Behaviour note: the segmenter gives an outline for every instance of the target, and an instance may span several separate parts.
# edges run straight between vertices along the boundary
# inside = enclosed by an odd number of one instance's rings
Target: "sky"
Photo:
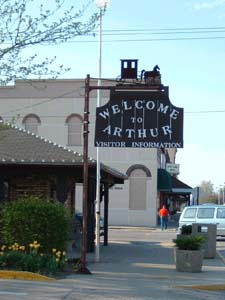
[[[180,163],[180,173],[178,178],[192,187],[196,187],[203,181],[211,181],[215,189],[225,184],[225,35],[225,0],[141,0],[137,1],[125,0],[111,0],[103,19],[102,42],[102,78],[118,78],[120,74],[120,59],[138,59],[138,71],[144,70],[151,70],[158,63],[162,78],[162,84],[169,87],[170,100],[173,105],[184,108],[184,148],[177,151],[176,163]],[[85,78],[88,73],[92,77],[98,77],[98,36],[97,31],[95,35],[75,38],[73,42],[58,46],[46,46],[41,48],[39,54],[44,55],[51,53],[57,56],[57,62],[72,69],[63,78]],[[89,11],[96,11],[96,6],[94,0],[89,7]]]

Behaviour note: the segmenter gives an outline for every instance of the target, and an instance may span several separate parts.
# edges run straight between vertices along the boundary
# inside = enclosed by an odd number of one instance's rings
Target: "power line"
[[[101,41],[104,43],[121,42],[152,42],[171,41],[176,41],[195,40],[214,40],[225,39],[225,36],[221,36],[211,37],[207,36],[209,37],[186,37],[168,38],[157,38],[139,39],[117,39],[105,40]],[[65,43],[96,43],[97,41],[86,40],[82,41],[80,40],[78,41],[68,41]]]
[[[225,27],[187,27],[181,28],[175,27],[177,28],[170,28],[148,29],[117,29],[103,30],[103,34],[101,35],[110,37],[106,40],[103,38],[102,43],[121,42],[149,42],[172,41],[195,40],[211,40],[224,39],[225,36],[212,36],[216,33],[225,33]],[[97,43],[97,32],[92,32],[80,37],[84,39],[69,40],[63,43]],[[171,35],[171,37],[147,38],[143,38],[152,34],[153,36],[158,35],[160,36],[165,35]],[[49,45],[53,46],[58,45],[58,43],[54,44],[50,43],[44,43],[39,45],[45,46]],[[127,38],[131,36],[144,36],[142,38],[131,39]],[[111,36],[125,37],[120,39],[110,39]],[[203,33],[208,35],[206,36],[202,36]],[[180,37],[181,33],[184,35]],[[185,36],[186,35],[193,35],[191,36]],[[4,44],[8,44],[6,41]],[[196,36],[200,34],[201,36]]]
[[[67,95],[69,95],[75,92],[80,90],[82,88],[80,87],[78,88],[77,88],[68,92],[62,94],[52,98],[50,98],[41,102],[36,103],[31,105],[25,106],[24,107],[12,110],[9,111],[4,113],[5,114],[13,113],[16,112],[30,108],[31,108],[47,103],[58,99]]]
[[[223,32],[225,31],[225,27],[215,27],[213,28],[194,28],[196,29],[190,28],[182,28],[184,29],[179,28],[169,29],[145,29],[125,30],[105,30],[103,31],[103,35],[137,35],[160,34],[158,35],[165,34],[189,34],[208,33],[212,33]],[[89,33],[88,35],[94,35],[90,33]]]
[[[194,40],[199,40],[220,39],[224,39],[225,36],[195,36],[201,34],[206,34],[225,33],[225,27],[191,27],[179,28],[175,28],[171,28],[151,29],[117,29],[103,30],[102,36],[136,36],[140,35],[144,36],[151,35],[181,35],[181,34],[185,35],[189,34],[190,35],[196,35],[194,36],[184,37],[179,37],[173,36],[168,38],[164,38],[132,39],[113,39],[103,40],[104,43],[113,42],[140,42],[155,41],[159,41]],[[71,40],[66,43],[91,43],[96,42],[95,40]],[[91,36],[95,38],[97,34],[95,31],[93,35],[93,33],[88,34],[89,38]]]
[[[132,35],[141,34],[179,34],[183,33],[185,34],[208,33],[223,32],[225,31],[225,27],[211,27],[203,28],[205,27],[193,28],[188,27],[186,28],[173,28],[153,29],[117,29],[103,30],[103,35],[129,35],[134,34]],[[93,36],[97,35],[97,32],[91,32],[93,33],[88,33],[87,36]]]
[[[225,110],[211,110],[207,111],[188,111],[183,113],[192,114],[201,114],[216,113],[225,113]]]
[[[216,33],[220,32],[224,33],[225,31],[225,30],[221,30],[205,31],[200,30],[198,31],[194,31],[196,32],[190,31],[179,31],[169,32],[171,31],[163,32],[130,32],[126,32],[112,33],[108,33],[102,34],[105,36],[118,36],[127,35],[125,36],[132,35],[160,35],[183,34],[204,33]]]
[[[63,97],[71,94],[81,90],[83,88],[84,90],[84,87],[80,86],[82,87],[77,88],[65,93],[59,95],[45,100],[40,102],[22,107],[12,110],[3,113],[5,114],[0,116],[3,117],[11,117],[9,116],[4,116],[4,115],[16,112],[32,108],[49,102],[59,99]],[[194,111],[184,111],[185,114],[199,114],[218,113],[225,113],[225,109],[221,109],[223,110],[212,110]],[[118,83],[118,80],[116,79],[112,79],[102,78],[103,81]],[[48,116],[41,116],[40,114],[40,117],[64,117],[60,115]],[[91,77],[91,80],[96,80],[99,78]]]
[[[184,111],[184,114],[208,114],[221,113],[225,113],[225,110],[209,110],[207,111]],[[64,115],[38,115],[39,117],[44,118],[64,118],[68,116]],[[6,118],[13,117],[13,115],[9,116],[11,115],[1,115],[1,117]],[[20,109],[22,110],[26,108],[26,107],[22,108]],[[49,99],[49,101],[52,100],[56,100],[54,99]],[[44,102],[40,103],[40,104],[44,104],[42,103]]]
[[[189,30],[195,31],[198,30],[225,30],[225,26],[217,27],[219,26],[216,26],[212,27],[185,27],[181,28],[177,27],[171,28],[160,28],[152,29],[154,28],[142,29],[136,29],[138,28],[132,29],[108,29],[110,30],[104,29],[103,32],[121,32],[121,31],[125,32],[129,32],[134,31],[132,32],[140,31],[144,31],[142,32],[149,31],[166,31]]]

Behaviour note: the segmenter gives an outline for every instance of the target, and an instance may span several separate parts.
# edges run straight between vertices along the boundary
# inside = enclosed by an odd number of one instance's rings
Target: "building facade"
[[[85,92],[84,85],[84,80],[17,80],[14,86],[0,87],[0,99],[1,103],[0,118],[4,121],[10,122],[60,145],[66,146],[80,153],[83,153],[83,121]],[[169,153],[166,149],[142,148],[99,148],[100,161],[128,175],[128,180],[123,184],[118,184],[113,186],[110,191],[109,216],[109,225],[142,226],[155,226],[157,223],[157,213],[160,203],[160,196],[157,188],[158,168],[165,168],[167,162],[175,162],[175,149],[170,149]],[[90,95],[89,134],[89,142],[88,153],[89,157],[96,158],[96,148],[94,144],[96,101],[96,91],[91,91]],[[82,188],[77,187],[75,208],[81,211],[82,203]],[[101,92],[101,101],[102,105],[108,101],[110,92],[106,90]],[[104,81],[103,85],[112,85],[111,81]],[[96,85],[96,81],[91,81],[91,84]]]

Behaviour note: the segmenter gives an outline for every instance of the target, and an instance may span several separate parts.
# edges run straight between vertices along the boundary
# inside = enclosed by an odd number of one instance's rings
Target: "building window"
[[[82,144],[82,124],[83,120],[81,116],[76,114],[73,114],[68,117],[66,121],[68,128],[68,145],[71,146],[81,146]]]
[[[146,172],[142,169],[135,169],[131,171],[129,178],[130,187],[129,188],[129,209],[132,210],[146,210],[147,184],[147,176]]]
[[[33,114],[28,114],[30,115],[25,116],[22,123],[24,124],[25,130],[33,133],[37,135],[38,133],[38,126],[39,126],[41,122],[39,117],[37,115]]]

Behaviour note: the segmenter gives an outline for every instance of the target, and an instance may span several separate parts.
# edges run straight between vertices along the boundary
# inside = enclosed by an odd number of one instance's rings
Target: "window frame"
[[[66,120],[67,130],[67,145],[70,146],[82,146],[83,142],[83,138],[82,140],[83,134],[83,119],[81,115],[77,114],[72,114],[68,116]],[[74,125],[79,126],[80,131],[70,132],[70,125]],[[72,119],[76,119],[80,121],[80,123],[76,122],[71,122]],[[72,123],[74,124],[70,124],[70,122]]]
[[[34,114],[30,114],[26,115],[23,119],[22,123],[26,131],[28,131],[37,135],[38,133],[38,127],[40,126],[41,122],[40,117],[38,115]],[[28,124],[27,121],[28,120],[32,118],[34,119],[38,122],[31,124],[33,123]],[[29,129],[29,126],[32,126],[32,129]],[[35,130],[31,130],[34,128],[35,128]]]

